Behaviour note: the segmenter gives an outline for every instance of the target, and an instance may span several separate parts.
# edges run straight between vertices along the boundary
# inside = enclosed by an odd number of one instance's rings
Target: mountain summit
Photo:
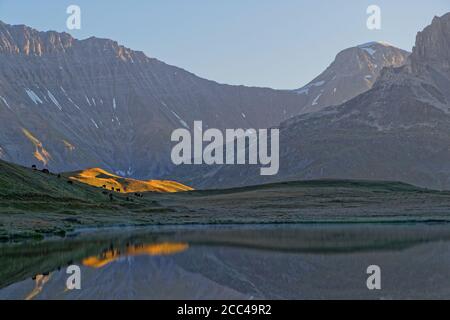
[[[296,92],[307,97],[307,101],[302,109],[301,113],[315,112],[329,106],[341,104],[372,88],[373,85],[379,76],[381,71],[385,67],[397,67],[402,66],[406,62],[409,52],[397,48],[386,43],[378,42],[372,42],[343,50],[338,54],[333,62],[325,71],[304,87]]]

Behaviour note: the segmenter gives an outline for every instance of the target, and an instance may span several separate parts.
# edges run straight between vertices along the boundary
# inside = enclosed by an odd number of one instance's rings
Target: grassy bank
[[[410,185],[392,182],[348,181],[318,181],[292,182],[225,190],[199,191],[171,194],[145,193],[141,196],[113,193],[111,201],[109,192],[77,182],[71,182],[65,177],[33,170],[0,161],[0,239],[4,241],[31,239],[40,239],[52,235],[63,236],[74,229],[97,227],[193,224],[232,224],[301,223],[345,223],[382,222],[450,221],[450,193],[421,189]]]

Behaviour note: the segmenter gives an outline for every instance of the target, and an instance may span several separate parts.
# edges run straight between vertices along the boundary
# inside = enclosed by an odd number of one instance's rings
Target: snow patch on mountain
[[[313,100],[312,105],[313,106],[317,105],[318,103],[318,101],[322,95],[322,93],[320,94]]]
[[[318,81],[307,85],[301,89],[296,91],[298,92],[296,93],[300,94],[308,94],[310,89],[314,87],[320,87],[322,86],[327,82],[323,81]]]
[[[186,122],[175,112],[172,110],[170,110],[172,113],[178,120],[181,125],[188,129],[190,129],[190,128]]]
[[[69,101],[70,102],[79,110],[81,111],[80,107],[69,97],[67,95],[67,98]]]
[[[60,111],[62,111],[62,107],[58,101],[54,96],[48,89],[47,92],[47,93],[52,102],[58,107]]]
[[[376,47],[378,46],[379,49],[379,46],[388,47],[393,47],[392,45],[386,42],[384,42],[380,41],[380,42],[375,41],[373,42],[369,42],[358,46],[358,48],[359,48],[367,52],[369,55],[374,56],[374,55],[377,51]]]
[[[43,104],[43,102],[36,93],[32,90],[28,88],[25,89],[25,90],[28,96],[36,105],[41,104]]]
[[[370,55],[373,56],[376,52],[376,50],[370,47],[362,47],[364,48],[360,48],[365,51]]]
[[[99,128],[99,127],[95,120],[94,121],[91,117],[92,124],[93,123],[98,130]]]
[[[6,99],[7,98],[5,98],[1,96],[0,97],[0,98],[6,106],[8,109],[12,110]]]

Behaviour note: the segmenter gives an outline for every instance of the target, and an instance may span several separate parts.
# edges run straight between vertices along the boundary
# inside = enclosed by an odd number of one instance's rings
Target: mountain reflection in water
[[[48,240],[42,242],[0,245],[0,299],[216,299],[349,299],[450,298],[450,284],[446,281],[450,276],[450,227],[446,224],[355,224],[351,225],[336,224],[332,225],[292,225],[189,227],[97,230],[74,235],[64,240]],[[367,290],[367,268],[371,265],[379,265],[382,271],[382,291]],[[70,265],[79,265],[81,273],[81,290],[68,290],[65,285],[68,278],[67,269]]]
[[[170,255],[182,252],[188,249],[189,245],[185,243],[162,243],[160,244],[136,245],[128,247],[124,253],[117,249],[108,250],[107,252],[103,253],[99,256],[94,256],[83,259],[82,264],[89,267],[96,268],[101,268],[110,263],[121,258],[126,257],[140,256],[144,255],[153,256],[157,256]]]
[[[36,275],[34,279],[35,283],[35,287],[33,289],[30,293],[30,294],[25,297],[25,300],[31,300],[35,298],[43,289],[45,284],[50,280],[51,275]]]

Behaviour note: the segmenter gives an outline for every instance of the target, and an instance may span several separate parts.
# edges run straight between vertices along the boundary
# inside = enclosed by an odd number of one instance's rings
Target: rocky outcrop
[[[416,44],[412,52],[411,60],[413,67],[419,67],[425,65],[429,65],[437,68],[441,68],[447,71],[450,69],[450,13],[440,17],[435,17],[430,26],[426,27],[423,31],[418,33]]]

